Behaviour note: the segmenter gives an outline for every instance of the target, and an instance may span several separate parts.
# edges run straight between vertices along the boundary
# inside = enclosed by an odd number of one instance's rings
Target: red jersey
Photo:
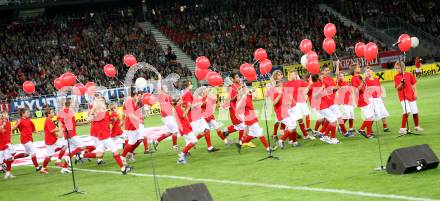
[[[327,76],[323,78],[322,83],[324,84],[326,92],[327,92],[327,99],[329,106],[333,105],[335,101],[335,95],[334,90],[336,85],[334,80],[333,79],[333,78]]]
[[[62,124],[61,129],[64,135],[64,138],[67,139],[67,135],[66,130],[69,132],[69,138],[76,136],[76,123],[73,111],[72,111],[68,108],[64,108],[62,113],[61,111],[60,111],[57,116],[58,116],[58,121]],[[71,116],[71,117],[70,121],[65,121],[65,119],[66,115],[67,117]],[[66,128],[67,125],[67,130]]]
[[[229,98],[232,99],[232,98],[237,96],[239,88],[241,87],[241,85],[236,83],[233,83],[229,88]],[[236,98],[235,100],[231,100],[230,103],[230,108],[232,108],[234,110],[236,106],[237,100]]]
[[[304,93],[308,86],[308,83],[302,80],[295,80],[294,82],[293,80],[293,85],[294,89],[293,93],[293,97],[295,101],[301,103],[305,103],[307,99]]]
[[[11,144],[11,124],[9,120],[10,119],[2,119],[4,120],[0,120],[0,125],[6,130],[4,131],[5,137],[4,135],[6,142],[6,144]]]
[[[367,78],[365,81],[366,86],[368,93],[368,97],[376,98],[380,98],[382,95],[382,91],[380,85],[381,87],[379,80],[376,78],[372,78],[374,79]]]
[[[4,131],[2,133],[0,130],[0,151],[2,151],[8,148],[8,138],[10,138],[10,132],[8,132],[6,127],[7,125],[8,120],[1,120],[0,118],[0,126],[3,127]]]
[[[111,137],[110,122],[110,116],[108,112],[104,112],[105,114],[103,115],[104,117],[98,121],[96,121],[96,125],[99,131],[98,134],[98,138],[99,140],[103,140],[107,139]],[[100,116],[99,113],[98,116]]]
[[[420,68],[421,66],[421,59],[416,59],[415,62],[415,66],[416,68]]]
[[[296,105],[296,101],[294,97],[295,85],[295,81],[288,81],[284,83],[283,84],[283,104],[287,105],[285,107],[289,108],[289,109],[295,106]]]
[[[23,118],[23,116],[20,120],[20,124],[19,124],[18,128],[20,132],[20,140],[21,144],[25,144],[30,141],[33,141],[32,133],[35,132],[35,126],[33,122],[32,122],[30,118]]]
[[[282,97],[281,97],[277,103],[275,104],[274,105],[274,110],[277,120],[280,121],[284,118],[282,118],[282,112],[281,114],[282,108]],[[275,92],[272,95],[271,93],[272,100],[274,100],[278,98],[280,96],[281,96],[283,95],[281,93]]]
[[[339,87],[338,93],[335,100],[335,103],[341,105],[353,105],[352,94],[352,87],[346,82],[342,80],[341,80],[337,82],[337,84]]]
[[[318,110],[322,110],[330,107],[332,105],[329,105],[328,95],[326,93],[325,89],[321,89],[323,88],[321,87],[325,85],[320,81],[316,81],[318,82],[313,82],[311,91],[312,91],[309,95],[310,101],[311,99],[311,104],[312,108],[314,108]]]
[[[249,126],[253,125],[253,124],[258,122],[258,119],[256,114],[254,110],[254,107],[252,101],[252,95],[248,95],[246,96],[245,105],[244,115],[245,117],[245,125]]]
[[[129,116],[129,115],[134,114],[140,121],[141,119],[141,115],[140,111],[136,102],[135,102],[130,98],[128,98],[124,103],[123,107],[123,111],[125,114],[125,129],[130,131],[137,130],[138,127],[141,122],[133,122],[135,123],[133,124]],[[135,125],[134,124],[138,124],[136,125]]]
[[[159,94],[159,99],[161,112],[161,116],[164,117],[171,116],[172,114],[172,104],[171,106],[172,101],[172,97],[162,92],[162,93]]]
[[[110,115],[110,119],[112,124],[111,135],[112,138],[122,135],[123,132],[121,127],[120,120],[119,116],[117,112],[111,112]]]
[[[397,87],[401,82],[403,78],[404,80],[404,86],[399,90],[398,91],[399,100],[401,101],[406,100],[411,101],[415,101],[416,99],[412,86],[416,84],[416,80],[412,73],[406,72],[403,74],[400,73],[396,75],[395,74],[394,81],[396,89]]]
[[[192,128],[188,119],[183,117],[184,113],[184,111],[181,106],[176,106],[175,109],[176,114],[175,117],[178,124],[179,129],[179,133],[183,136],[188,134],[192,132]]]
[[[52,120],[52,119],[47,117],[45,120],[44,127],[44,134],[45,144],[48,145],[53,145],[56,143],[57,139],[56,131],[52,131],[57,128]]]
[[[96,122],[92,120],[90,124],[90,136],[96,137],[98,136],[98,132],[99,132],[96,128],[95,123]],[[93,104],[90,104],[89,106],[89,110],[90,112],[93,108]]]
[[[361,75],[354,75],[352,78],[351,82],[353,87],[355,87],[358,91],[358,93],[356,97],[354,97],[358,99],[357,104],[358,107],[363,107],[368,105],[364,97],[365,88],[365,84],[361,89],[360,86],[361,86],[363,81],[362,80],[360,76]]]
[[[206,121],[206,122],[210,122],[210,121],[215,119],[214,115],[216,103],[216,99],[212,98],[207,97],[209,96],[204,96],[202,99],[202,100],[204,104],[201,106],[202,112]]]

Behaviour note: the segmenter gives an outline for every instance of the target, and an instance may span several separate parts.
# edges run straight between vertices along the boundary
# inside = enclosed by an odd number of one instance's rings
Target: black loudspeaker
[[[201,183],[197,183],[199,184],[195,184],[184,186],[166,189],[166,191],[162,194],[161,201],[213,201],[213,200],[205,184]]]
[[[402,148],[394,150],[390,155],[387,162],[386,171],[391,174],[403,174],[420,171],[424,170],[437,168],[439,164],[439,160],[435,154],[430,147],[426,143],[421,145],[417,145],[415,146]]]

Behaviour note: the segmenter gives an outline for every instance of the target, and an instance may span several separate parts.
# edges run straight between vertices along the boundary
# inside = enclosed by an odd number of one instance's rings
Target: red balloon
[[[257,80],[257,75],[256,74],[248,77],[245,76],[244,78],[250,82]]]
[[[336,32],[336,26],[332,23],[327,23],[325,26],[323,31],[326,38],[333,38],[335,36]]]
[[[355,49],[355,53],[357,57],[363,57],[365,52],[366,45],[362,42],[358,42],[357,44],[356,42]]]
[[[209,68],[211,64],[208,58],[204,56],[200,56],[196,58],[196,67],[203,69],[207,69]]]
[[[399,49],[403,52],[408,52],[411,47],[411,37],[407,34],[403,34],[401,35],[400,35],[398,40],[399,44],[398,45]]]
[[[115,67],[111,64],[106,64],[104,67],[104,72],[107,77],[115,77],[117,72]]]
[[[195,72],[196,78],[199,80],[203,80],[205,79],[207,75],[210,71],[209,69],[205,69],[196,67]]]
[[[25,81],[22,86],[24,91],[29,94],[33,93],[34,91],[35,93],[35,84],[33,82],[29,81]]]
[[[307,61],[314,60],[318,60],[318,56],[316,52],[314,51],[309,51],[309,53],[307,53]]]
[[[223,79],[219,73],[211,71],[211,72],[208,73],[206,77],[207,80],[209,85],[214,86],[219,86],[223,84]]]
[[[129,54],[128,54],[124,56],[123,59],[124,64],[128,66],[129,67],[133,66],[133,65],[137,64],[137,60],[136,59],[133,55]]]
[[[86,93],[87,89],[82,83],[78,83],[74,85],[74,92],[77,91],[75,92],[80,92],[75,95],[79,95],[82,96]]]
[[[311,73],[312,74],[318,74],[320,71],[320,65],[318,60],[312,60],[308,61],[308,62],[306,66],[307,71]]]
[[[64,73],[61,77],[61,80],[63,84],[63,86],[72,86],[76,83],[77,79],[75,75],[74,74],[70,72],[68,72]]]
[[[323,42],[323,48],[326,53],[330,55],[334,53],[336,49],[336,45],[335,41],[331,38],[325,38]]]
[[[59,90],[64,86],[62,81],[60,77],[57,78],[53,81],[54,85],[54,87],[58,90]]]
[[[266,74],[271,72],[272,67],[272,63],[271,60],[267,59],[266,59],[262,61],[259,66],[260,72],[262,75],[266,75]]]
[[[96,84],[93,82],[87,82],[85,86],[87,95],[91,96],[95,94],[96,90]]]
[[[266,50],[262,48],[257,48],[259,49],[255,50],[254,54],[254,58],[259,61],[261,62],[265,60],[265,58],[266,60],[268,56]]]
[[[153,95],[149,93],[144,93],[143,95],[142,93],[141,102],[143,105],[151,105],[149,104],[150,102],[150,97]]]
[[[256,72],[254,68],[251,64],[247,63],[245,63],[240,66],[240,73],[245,77],[251,77],[257,74],[256,73]]]
[[[310,51],[311,51],[313,47],[312,42],[308,39],[303,39],[300,44],[300,50],[305,54],[306,54]]]
[[[372,42],[368,42],[370,43],[366,44],[365,52],[364,54],[366,61],[370,61],[374,60],[377,56],[378,52],[378,48],[376,44]]]

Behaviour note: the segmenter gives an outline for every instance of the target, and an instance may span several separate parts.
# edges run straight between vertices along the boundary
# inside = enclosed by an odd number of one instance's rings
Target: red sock
[[[298,134],[296,130],[292,130],[294,131],[290,132],[289,138],[292,142],[296,142],[297,140]]]
[[[38,163],[36,156],[32,156],[31,158],[34,166],[37,168],[39,164]]]
[[[43,168],[46,168],[48,164],[50,161],[51,157],[47,156],[48,157],[45,157],[43,164]]]
[[[170,136],[170,134],[166,133],[168,134],[163,134],[158,138],[157,139],[158,142],[160,142]]]
[[[266,149],[270,148],[269,147],[269,145],[265,137],[263,135],[262,137],[261,135],[260,140]]]
[[[362,130],[366,130],[364,129],[366,128],[368,124],[368,120],[364,120],[360,128],[358,129]]]
[[[384,129],[387,128],[388,128],[388,127],[387,123],[383,123],[383,127]]]
[[[122,167],[123,169],[124,165],[119,154],[114,154],[113,157],[121,169]]]
[[[88,152],[90,153],[84,153],[83,157],[86,158],[96,158],[96,153],[92,153]]]
[[[54,151],[57,152],[62,150],[62,148],[58,147],[57,148],[56,147]]]
[[[302,132],[304,137],[307,137],[308,135],[307,131],[303,122],[299,123],[299,124],[301,131]]]
[[[71,152],[69,156],[71,157],[69,158],[71,158],[76,155],[76,154],[81,152],[82,150],[82,148],[78,148],[80,147],[77,148]]]
[[[133,153],[138,146],[144,141],[142,140],[137,140],[139,141],[135,141],[137,142],[133,145],[131,147],[130,153]]]
[[[222,140],[223,142],[225,139],[225,138],[221,130],[217,129],[217,134]]]
[[[283,135],[280,139],[280,140],[285,141],[289,136],[290,138],[291,132],[289,130],[285,130],[284,134]]]
[[[307,115],[305,119],[306,119],[306,127],[307,129],[310,128],[310,115]]]
[[[408,114],[403,114],[402,118],[401,127],[402,128],[406,128],[406,126],[408,118]]]
[[[278,122],[274,124],[273,135],[274,136],[276,136],[278,133],[279,124],[281,123]]]
[[[187,154],[188,152],[194,145],[193,143],[190,143],[186,145],[182,151],[182,153]]]
[[[148,138],[145,138],[143,139],[144,151],[147,151],[149,147],[148,148],[149,145]]]
[[[374,122],[372,121],[368,121],[368,123],[366,127],[367,131],[365,132],[367,132],[367,136],[370,136],[372,133],[372,126]]]
[[[11,167],[12,167],[13,160],[7,160],[5,161],[6,165],[6,171],[9,172],[11,171]]]
[[[17,159],[23,158],[28,156],[28,154],[24,153],[18,153],[20,154],[17,154],[14,156],[14,160]]]
[[[247,135],[248,136],[243,136],[240,141],[243,143],[246,143],[252,140],[253,138],[254,140],[254,137]]]
[[[126,157],[126,156],[131,150],[133,145],[127,144],[125,144],[123,151],[121,155],[124,157]]]
[[[284,131],[286,127],[285,124],[281,123],[279,124],[281,124],[280,129],[281,130],[283,130]]]
[[[239,133],[239,139],[238,137],[239,141],[243,136],[244,134],[244,130],[240,130]]]
[[[173,146],[177,145],[177,134],[173,134],[172,137],[172,142]]]
[[[61,149],[61,150],[58,155],[58,159],[61,160],[64,155],[66,151],[66,149]]]
[[[328,125],[330,132],[330,136],[331,138],[335,138],[336,136],[336,125],[334,124],[329,124],[329,127]]]
[[[322,133],[324,133],[326,131],[329,124],[329,121],[325,120],[324,119],[324,123],[321,125],[323,125],[320,131]]]
[[[127,144],[128,146],[128,138],[124,141],[123,146],[124,149]]]
[[[352,129],[353,129],[354,123],[354,119],[349,119],[349,128]]]
[[[230,125],[227,129],[229,134],[234,132],[237,131],[234,126],[235,125]]]
[[[347,131],[344,123],[340,124],[339,124],[342,134],[345,134]]]
[[[86,152],[91,152],[97,148],[94,146],[86,146],[85,149]]]
[[[204,133],[205,138],[207,145],[208,148],[211,148],[212,146],[211,140],[210,137],[210,130],[206,130]]]
[[[326,136],[330,136],[328,135],[332,133],[329,132],[331,131],[331,126],[329,125],[327,125],[325,131],[324,133],[323,131],[325,137]]]
[[[418,127],[419,125],[419,118],[417,113],[415,114],[413,114],[413,116],[415,127]]]
[[[315,126],[314,130],[317,131],[321,125],[322,124],[322,120],[317,120],[315,124]]]

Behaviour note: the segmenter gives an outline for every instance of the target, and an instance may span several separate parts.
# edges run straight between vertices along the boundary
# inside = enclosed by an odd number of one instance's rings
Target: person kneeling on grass
[[[187,162],[187,157],[191,148],[195,146],[198,141],[198,140],[194,133],[193,132],[191,125],[187,117],[189,110],[184,110],[182,107],[182,101],[180,98],[177,98],[173,99],[173,104],[175,111],[175,118],[178,125],[179,132],[183,137],[185,141],[186,145],[178,156],[177,164],[186,164]]]

